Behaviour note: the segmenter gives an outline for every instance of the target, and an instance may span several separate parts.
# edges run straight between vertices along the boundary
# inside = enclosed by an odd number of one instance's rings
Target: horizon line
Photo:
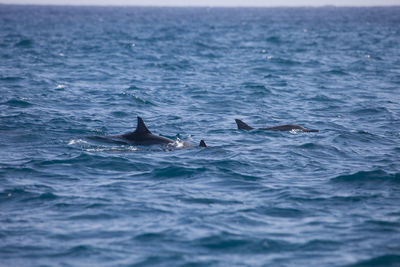
[[[398,4],[392,4],[384,5],[386,4],[374,5],[335,5],[331,4],[321,5],[203,5],[199,4],[187,5],[159,5],[155,4],[151,5],[133,4],[120,4],[116,3],[112,4],[84,4],[48,3],[4,3],[0,2],[0,5],[17,6],[48,6],[71,7],[148,7],[171,8],[329,8],[360,8],[383,7],[400,7],[400,3]]]

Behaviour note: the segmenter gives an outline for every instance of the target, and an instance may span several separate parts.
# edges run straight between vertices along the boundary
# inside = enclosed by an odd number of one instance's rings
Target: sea
[[[339,7],[257,8],[44,6],[0,5],[0,266],[386,266],[400,266],[400,7]],[[109,137],[135,131],[138,116],[142,117],[151,132],[175,140],[175,146],[142,146],[105,140]],[[258,129],[285,124],[297,124],[320,132],[307,133],[297,131],[281,132]],[[250,131],[238,130],[234,119],[240,119],[256,129]],[[207,143],[207,148],[197,147],[202,138]],[[191,143],[191,147],[180,145],[184,142]]]

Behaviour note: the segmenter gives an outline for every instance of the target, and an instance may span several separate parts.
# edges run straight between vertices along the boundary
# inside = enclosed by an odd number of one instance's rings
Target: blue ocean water
[[[400,266],[400,7],[373,8],[183,8],[0,6],[0,266]],[[204,138],[209,148],[167,149],[163,147],[145,147],[95,141],[89,137],[121,134],[135,130],[137,116],[142,116],[151,132],[176,140],[186,140],[196,144]],[[255,131],[238,131],[235,122],[236,117],[257,128],[293,123],[312,129],[320,129],[318,133]]]

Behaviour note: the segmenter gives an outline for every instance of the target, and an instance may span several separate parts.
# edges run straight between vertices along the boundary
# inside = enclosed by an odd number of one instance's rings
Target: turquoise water
[[[399,7],[377,8],[277,8],[273,9],[60,7],[0,5],[0,266],[400,266],[400,24]],[[90,137],[122,134],[135,130],[137,116],[142,116],[151,132],[176,140],[185,140],[195,144],[204,138],[209,148],[185,148],[145,147],[95,140]],[[318,133],[255,131],[238,131],[235,122],[236,117],[256,128],[295,123],[310,129],[320,129]]]

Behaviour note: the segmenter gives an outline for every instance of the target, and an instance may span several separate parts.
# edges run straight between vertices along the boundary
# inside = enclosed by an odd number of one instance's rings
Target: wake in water
[[[132,145],[132,143],[128,142],[112,136],[88,136],[87,139],[89,140],[96,141],[96,143],[91,143],[87,141],[80,139],[74,139],[69,141],[68,145],[81,145],[85,151],[92,152],[130,152],[147,150],[150,151],[169,151],[179,149],[195,148],[197,147],[202,148],[207,146],[203,140],[201,140],[199,146],[196,146],[192,143],[190,141],[182,140],[178,138],[171,143],[165,144],[141,145]],[[100,144],[109,144],[112,146],[105,146]],[[120,146],[113,146],[117,144]]]

